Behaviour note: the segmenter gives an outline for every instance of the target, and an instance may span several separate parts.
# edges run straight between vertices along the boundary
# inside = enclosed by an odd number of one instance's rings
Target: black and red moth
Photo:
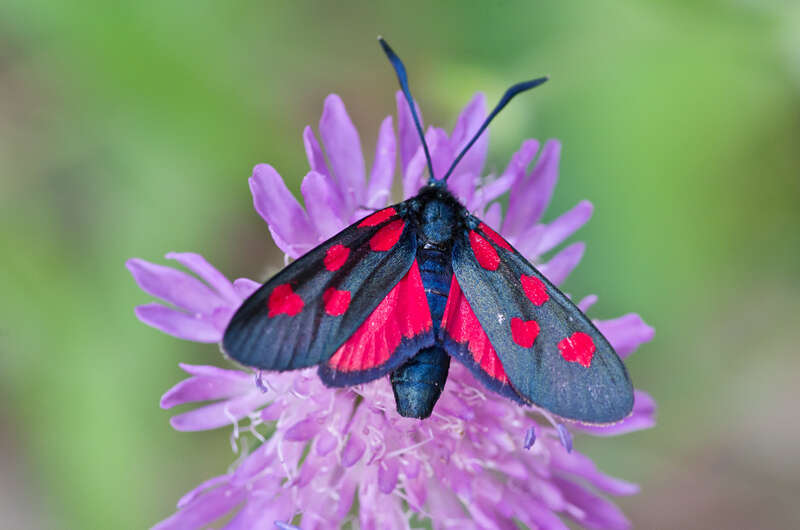
[[[611,423],[625,418],[633,408],[633,388],[623,363],[604,336],[578,308],[496,232],[469,213],[444,186],[455,165],[502,108],[517,94],[543,83],[546,77],[517,84],[509,89],[441,180],[434,178],[429,154],[408,86],[404,65],[383,39],[379,39],[399,78],[428,160],[429,181],[415,197],[376,212],[350,226],[284,268],[246,300],[233,317],[224,334],[223,349],[233,360],[258,369],[284,371],[316,366],[322,380],[327,386],[342,387],[371,381],[390,374],[398,412],[407,417],[428,418],[445,385],[451,356],[461,361],[489,389],[522,404],[533,404],[563,418],[592,423]]]

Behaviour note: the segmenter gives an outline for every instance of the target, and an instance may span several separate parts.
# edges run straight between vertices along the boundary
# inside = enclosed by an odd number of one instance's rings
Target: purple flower
[[[325,388],[313,369],[282,373],[262,373],[206,366],[180,365],[191,376],[167,391],[160,402],[164,409],[187,403],[203,404],[172,418],[173,428],[187,432],[233,425],[231,441],[240,458],[228,473],[209,479],[179,500],[177,511],[156,528],[196,528],[233,513],[225,528],[335,528],[353,520],[362,528],[409,528],[411,516],[431,519],[434,528],[514,528],[514,519],[535,528],[566,528],[562,516],[589,528],[628,528],[626,517],[603,495],[632,495],[639,487],[600,472],[589,458],[572,449],[572,432],[609,436],[653,426],[655,403],[646,393],[636,390],[633,415],[612,426],[562,425],[545,411],[532,411],[485,390],[461,364],[453,363],[444,392],[429,419],[422,421],[398,416],[388,379],[344,389]],[[278,247],[294,259],[365,214],[365,208],[380,208],[389,202],[397,151],[401,158],[405,198],[415,194],[422,184],[425,162],[406,104],[398,92],[398,146],[390,115],[381,124],[373,165],[367,174],[359,136],[338,95],[327,97],[319,127],[322,146],[309,126],[302,135],[311,169],[301,185],[305,208],[294,198],[275,169],[265,163],[255,167],[250,183],[255,208],[263,217]],[[589,220],[593,206],[585,200],[547,224],[540,221],[557,181],[561,145],[556,141],[525,140],[500,175],[482,175],[489,140],[486,132],[449,180],[447,185],[468,207],[505,236],[557,285],[578,265],[584,250],[582,242],[568,245],[546,260],[541,259]],[[163,301],[137,307],[136,314],[144,323],[180,338],[200,342],[219,342],[232,313],[259,284],[247,279],[231,282],[197,254],[167,254],[193,274],[133,258],[126,264],[142,289]],[[478,93],[462,112],[452,133],[431,126],[426,132],[435,170],[441,174],[486,116],[485,99]],[[653,330],[635,313],[595,323],[624,358],[653,336]],[[585,312],[597,299],[589,295],[578,303]],[[505,216],[497,198],[511,192]]]

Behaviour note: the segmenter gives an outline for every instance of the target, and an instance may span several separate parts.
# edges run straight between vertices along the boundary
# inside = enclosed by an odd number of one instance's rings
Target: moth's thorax
[[[420,193],[419,199],[421,208],[420,215],[420,228],[426,243],[439,246],[447,243],[452,239],[454,232],[461,220],[458,210],[460,206],[457,202],[446,190],[429,188]]]

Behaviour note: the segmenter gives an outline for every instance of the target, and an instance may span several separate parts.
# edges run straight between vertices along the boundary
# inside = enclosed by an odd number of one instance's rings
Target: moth
[[[409,107],[427,159],[429,180],[415,197],[375,212],[354,223],[284,268],[255,292],[238,309],[226,329],[222,344],[224,352],[239,363],[262,370],[283,371],[316,366],[323,383],[334,388],[365,383],[389,375],[399,415],[421,419],[430,416],[446,383],[451,357],[464,364],[486,388],[523,405],[534,405],[563,418],[597,424],[616,422],[631,414],[634,390],[623,362],[589,319],[501,236],[467,210],[446,188],[447,177],[488,125],[515,95],[544,83],[547,77],[515,84],[507,91],[441,180],[434,177],[431,160],[409,88],[404,64],[383,39],[378,39],[394,69]]]

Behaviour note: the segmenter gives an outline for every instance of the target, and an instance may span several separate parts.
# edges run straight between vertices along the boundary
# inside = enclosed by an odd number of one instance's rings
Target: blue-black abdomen
[[[449,369],[450,357],[441,346],[433,346],[422,350],[390,375],[398,413],[402,416],[422,419],[429,417],[445,385]]]
[[[455,217],[453,210],[448,204],[438,201],[432,201],[425,205],[422,214],[422,234],[417,255],[418,264],[433,322],[434,332],[437,338],[453,274],[451,264],[451,240]],[[450,357],[439,344],[420,351],[410,360],[391,374],[392,382],[398,413],[406,417],[425,418],[429,416],[444,387],[449,369]]]

